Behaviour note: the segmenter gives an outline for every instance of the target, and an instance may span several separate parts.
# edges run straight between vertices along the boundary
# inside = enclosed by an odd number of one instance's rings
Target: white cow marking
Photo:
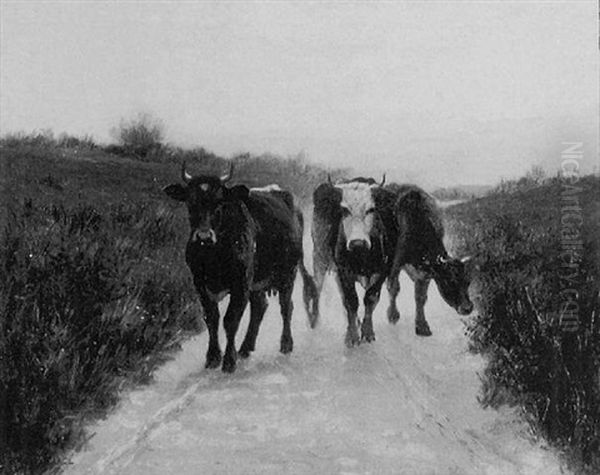
[[[249,190],[252,192],[265,192],[278,191],[282,191],[282,190],[278,184],[272,184],[262,187],[254,187]]]
[[[403,268],[407,273],[413,281],[421,280],[425,280],[427,278],[427,274],[424,272],[419,270],[413,266],[411,265],[405,265]]]
[[[367,211],[375,207],[372,191],[378,185],[374,185],[358,182],[343,183],[335,186],[342,191],[341,206],[347,210],[347,214],[343,217],[342,222],[347,245],[354,240],[365,241],[369,248],[371,244],[370,235],[374,222],[374,214]]]

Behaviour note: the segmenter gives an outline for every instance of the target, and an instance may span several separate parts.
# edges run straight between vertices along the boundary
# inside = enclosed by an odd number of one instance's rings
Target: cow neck
[[[248,224],[254,227],[255,225],[254,221],[246,205],[243,201],[237,201],[229,205],[236,209],[236,218],[239,217],[239,221],[244,221],[243,222],[244,224]],[[229,220],[223,219],[215,229],[217,235],[226,237],[230,235],[232,229],[239,232],[241,230],[231,224],[235,224]],[[236,224],[241,224],[240,222]]]

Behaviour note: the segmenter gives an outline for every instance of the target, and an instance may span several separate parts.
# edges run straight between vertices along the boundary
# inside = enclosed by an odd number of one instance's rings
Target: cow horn
[[[381,187],[383,187],[385,183],[386,179],[386,175],[384,172],[381,183],[378,185]]]
[[[192,179],[192,175],[189,174],[186,170],[186,165],[184,160],[182,163],[181,173],[182,175],[182,180],[187,183]]]
[[[438,263],[440,263],[444,264],[448,262],[449,260],[450,259],[446,256],[439,255],[436,260],[437,260]]]
[[[464,265],[465,264],[472,260],[472,256],[467,256],[463,258],[462,257],[461,261]]]
[[[230,164],[230,165],[228,173],[225,174],[220,177],[221,182],[224,183],[228,181],[232,178],[233,174],[233,172],[234,166],[232,161]]]
[[[332,181],[330,173],[329,172],[327,176],[328,182],[331,186],[333,186],[333,181]]]

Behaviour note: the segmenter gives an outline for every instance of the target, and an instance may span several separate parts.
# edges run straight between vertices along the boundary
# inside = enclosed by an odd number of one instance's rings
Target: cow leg
[[[343,303],[347,313],[348,324],[345,339],[345,343],[347,347],[352,347],[359,344],[360,340],[358,330],[357,321],[358,299],[354,283],[354,279],[343,271],[339,270],[337,273],[337,281],[342,295]]]
[[[200,292],[200,298],[205,314],[204,318],[209,334],[209,342],[205,366],[207,368],[216,368],[221,364],[222,356],[220,347],[218,334],[219,318],[219,312],[217,302],[212,299],[206,292]]]
[[[283,326],[280,344],[280,352],[286,354],[292,352],[293,348],[293,340],[291,330],[291,320],[293,309],[292,295],[293,285],[293,281],[291,286],[289,285],[279,291],[279,300],[283,322]]]
[[[389,293],[390,301],[387,313],[388,321],[395,324],[400,320],[400,314],[397,305],[396,300],[400,290],[399,274],[404,265],[406,264],[409,239],[408,231],[409,225],[408,219],[405,213],[400,213],[398,217],[398,227],[399,231],[392,264],[387,282],[387,288]]]
[[[397,305],[396,300],[400,290],[399,276],[397,272],[389,276],[387,280],[387,288],[389,295],[390,300],[389,305],[387,312],[388,322],[395,324],[400,320],[400,314]]]
[[[326,273],[328,269],[328,265],[324,258],[315,254],[313,257],[314,281],[316,289],[316,294],[313,301],[313,306],[311,314],[309,315],[311,328],[315,328],[318,322],[320,315],[320,297]]]
[[[428,336],[433,335],[425,318],[424,310],[424,306],[427,300],[427,293],[430,279],[416,279],[414,283],[415,285],[415,293],[416,309],[415,328],[416,334],[420,336]]]
[[[375,340],[375,336],[373,328],[372,315],[380,297],[381,288],[385,279],[385,275],[378,275],[373,279],[373,283],[369,287],[365,293],[364,299],[365,313],[365,317],[362,322],[361,327],[361,339],[367,342],[371,342]]]
[[[235,371],[237,358],[237,351],[235,347],[235,338],[241,318],[248,302],[249,296],[248,290],[242,288],[235,293],[232,292],[228,308],[224,318],[224,327],[227,339],[227,344],[223,360],[222,371],[231,373]]]
[[[251,292],[249,297],[250,303],[250,321],[246,335],[238,353],[240,357],[245,358],[249,357],[251,352],[255,350],[255,344],[258,333],[263,317],[268,305],[265,292],[261,291],[256,292]]]

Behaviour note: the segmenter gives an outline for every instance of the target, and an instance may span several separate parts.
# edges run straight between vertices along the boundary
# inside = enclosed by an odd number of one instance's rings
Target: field
[[[162,187],[180,179],[180,162],[186,159],[190,172],[223,174],[229,162],[204,151],[163,148],[146,157],[129,156],[117,147],[98,147],[90,140],[42,135],[6,137],[1,141],[2,217],[0,328],[0,461],[0,472],[38,472],[60,460],[62,451],[83,439],[82,427],[86,418],[99,416],[114,403],[122,385],[146,381],[152,369],[170,353],[186,335],[202,330],[202,315],[182,256],[188,229],[186,210],[163,195]],[[235,159],[235,181],[254,186],[275,183],[292,190],[302,203],[308,200],[307,191],[328,177],[326,171],[295,159],[241,156]]]
[[[162,147],[134,154],[117,146],[99,147],[92,140],[44,135],[7,137],[1,141],[2,227],[0,254],[0,448],[0,471],[38,473],[58,463],[64,451],[84,441],[83,424],[92,417],[100,417],[116,402],[119,389],[148,380],[153,368],[173,352],[184,337],[202,330],[202,315],[184,263],[183,250],[188,232],[186,210],[164,197],[161,187],[179,180],[180,164],[184,159],[192,172],[224,173],[229,162],[202,149],[190,150]],[[495,407],[504,404],[519,405],[534,429],[561,450],[577,472],[600,472],[600,391],[599,266],[600,180],[589,175],[570,188],[559,178],[520,187],[498,189],[487,196],[445,209],[447,228],[456,255],[473,255],[479,268],[472,289],[479,313],[469,321],[468,331],[472,351],[485,354],[488,364],[482,378],[481,403]],[[253,186],[277,183],[294,192],[302,206],[308,206],[312,189],[327,178],[327,171],[298,159],[242,156],[235,158],[234,180]],[[334,170],[333,177],[345,175],[346,171]]]

